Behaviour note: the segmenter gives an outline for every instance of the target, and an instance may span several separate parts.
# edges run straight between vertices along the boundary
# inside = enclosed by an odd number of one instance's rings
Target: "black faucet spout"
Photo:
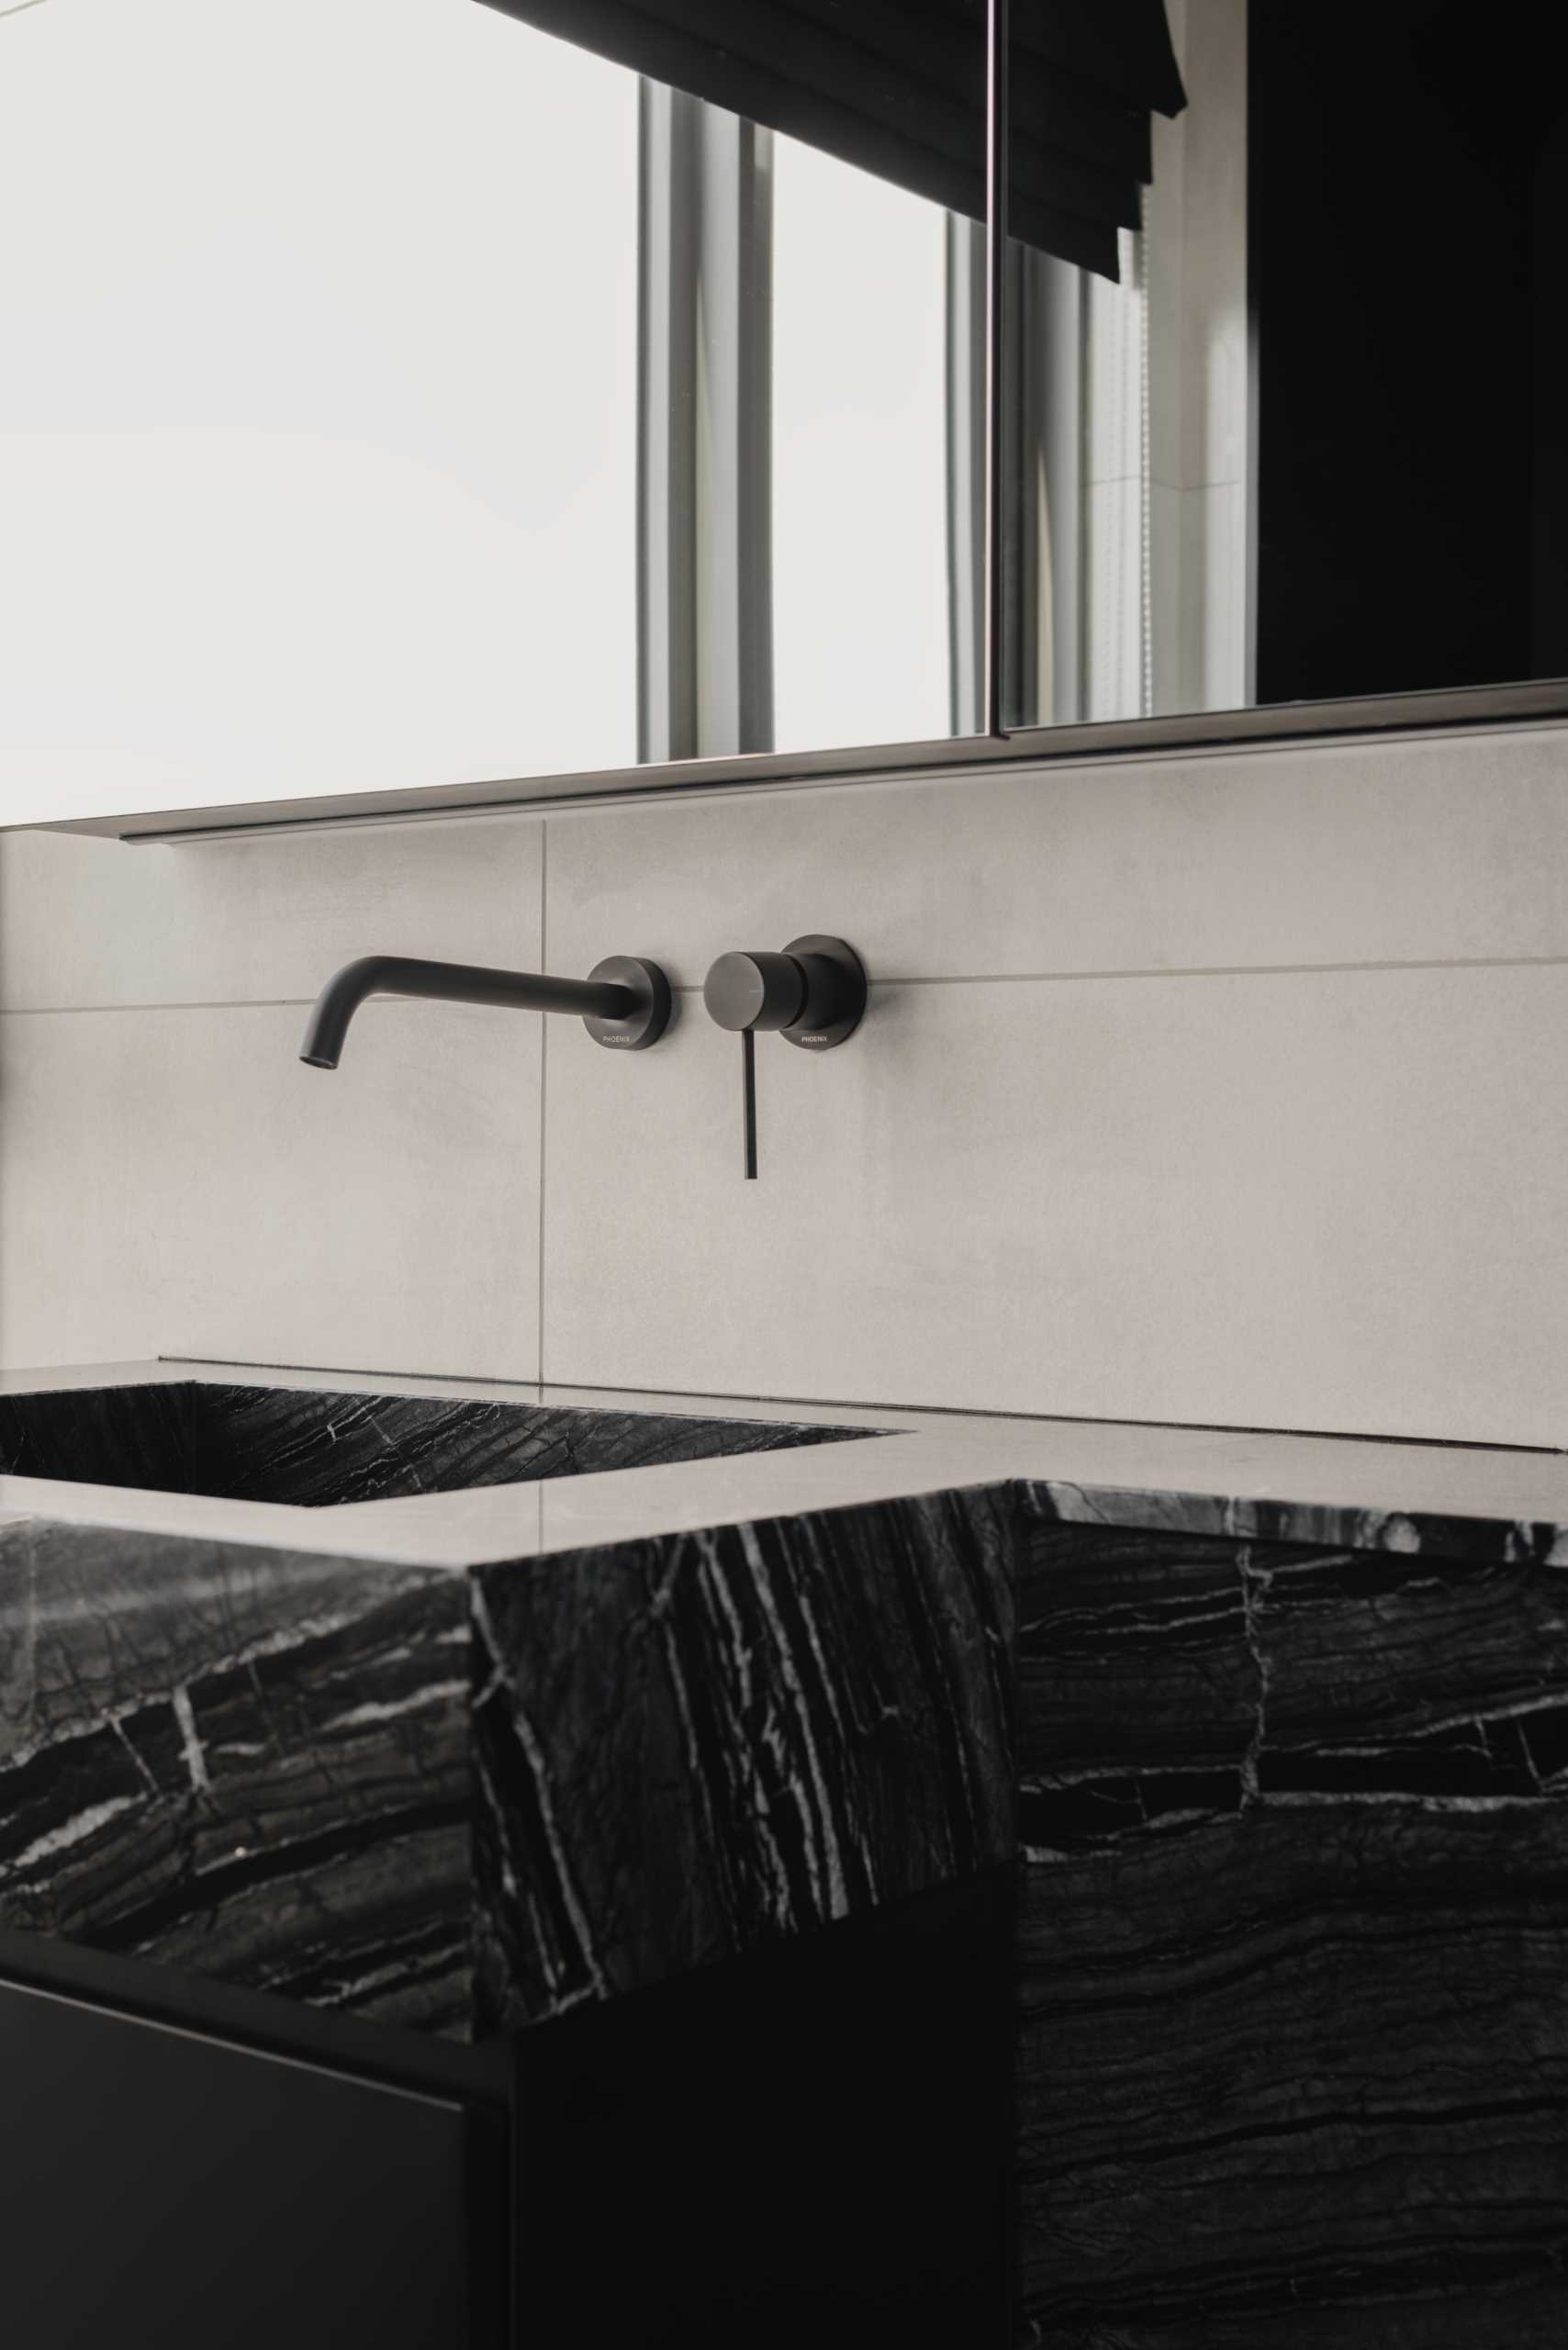
[[[311,1012],[299,1057],[308,1067],[337,1069],[350,1024],[361,1004],[372,995],[385,994],[505,1006],[518,1009],[574,1013],[583,1018],[597,1041],[635,1049],[655,1042],[667,1024],[670,1007],[669,984],[657,966],[632,957],[613,957],[597,966],[587,981],[398,956],[369,956],[349,963],[330,979]]]

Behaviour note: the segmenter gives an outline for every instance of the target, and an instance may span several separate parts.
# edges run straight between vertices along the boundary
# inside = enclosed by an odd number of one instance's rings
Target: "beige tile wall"
[[[1568,1208],[1568,729],[1305,748],[151,849],[39,834],[0,838],[0,1360],[8,1365],[156,1352],[666,1388],[1555,1444],[1567,1443]],[[336,962],[375,948],[581,972],[612,950],[655,956],[686,992],[667,1043],[644,1057],[601,1054],[573,1023],[449,1007],[371,1006],[335,1079],[293,1059],[304,1004]],[[738,1045],[705,1020],[697,989],[713,954],[838,930],[862,949],[875,979],[869,1019],[848,1048],[819,1058],[760,1041],[761,1181],[739,1177]]]
[[[339,962],[384,948],[527,968],[539,955],[542,840],[538,824],[484,819],[469,826],[410,827],[172,849],[32,833],[0,838],[0,1362],[12,1366],[164,1353],[528,1379],[537,1372],[540,1024],[462,1007],[376,1002],[361,1014],[335,1075],[306,1069],[296,1058],[308,1001]]]

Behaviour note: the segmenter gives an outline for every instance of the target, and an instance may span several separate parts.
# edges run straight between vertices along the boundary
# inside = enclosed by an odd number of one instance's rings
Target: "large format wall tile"
[[[10,1364],[124,1360],[162,1354],[528,1380],[536,1375],[539,1017],[459,1005],[372,1002],[357,1017],[340,1070],[329,1075],[299,1064],[300,1007],[267,1005],[0,1016],[0,1350]]]
[[[530,968],[537,967],[542,837],[538,820],[498,818],[454,823],[411,823],[140,848],[87,836],[21,832],[0,837],[0,1010],[108,1005],[309,1000],[339,964],[372,951]]]
[[[843,1049],[818,1058],[767,1037],[759,1043],[760,1180],[740,1175],[738,1046],[691,1003],[667,1043],[637,1059],[550,1049],[544,1194],[543,1375],[554,1381],[1559,1445],[1568,1434],[1561,1334],[1568,1316],[1568,1259],[1561,1247],[1568,1104],[1542,1044],[1568,1022],[1568,967],[876,987],[864,1029]]]
[[[662,959],[679,981],[700,985],[711,958],[731,947],[778,947],[805,931],[846,935],[881,979],[1568,955],[1568,733],[1557,729],[1368,746],[1328,744],[790,792],[576,812],[550,818],[546,910],[550,952],[569,970],[615,950]]]
[[[533,1373],[534,1263],[545,1262],[544,1371],[589,1382],[1555,1443],[1565,1438],[1560,1371],[1563,1135],[1553,1068],[1568,960],[1568,731],[1547,727],[1402,743],[1314,745],[353,831],[144,850],[73,836],[0,837],[0,982],[12,1091],[0,1104],[0,1358],[14,1363],[177,1347],[434,1373]],[[671,1039],[645,1057],[596,1054],[574,1022],[546,1023],[544,1223],[521,1192],[521,1102],[500,1061],[526,1024],[499,1013],[489,1075],[469,1086],[467,1037],[442,1011],[436,1054],[352,1125],[302,1123],[302,1099],[211,1080],[199,1113],[184,1096],[210,1062],[245,1063],[259,1004],[307,999],[338,961],[374,947],[581,972],[610,950],[656,956],[686,989]],[[877,983],[865,1035],[821,1062],[763,1043],[763,1181],[736,1179],[737,1048],[706,1022],[696,990],[713,954],[821,926],[859,945]],[[122,1026],[126,1004],[233,1003],[199,1052]],[[46,1007],[105,1006],[90,1046]],[[340,1089],[369,1069],[356,1036]],[[1525,968],[1390,971],[1454,962]]]

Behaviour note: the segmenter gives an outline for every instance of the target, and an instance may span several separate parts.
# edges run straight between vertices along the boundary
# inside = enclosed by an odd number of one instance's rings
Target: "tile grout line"
[[[535,1379],[543,1382],[545,1328],[545,1213],[547,1147],[547,1066],[549,1019],[543,1012],[538,1016],[540,1026],[540,1059],[538,1169],[536,1205],[536,1343]],[[541,970],[548,969],[548,867],[549,824],[547,820],[540,823],[539,949]]]
[[[118,1002],[18,1006],[0,1005],[0,1017],[65,1017],[154,1013],[208,1012],[241,1012],[277,1009],[305,1010],[319,1001],[315,994],[297,997],[156,1000]],[[367,998],[357,1010],[355,1017],[380,1013],[392,1004],[409,1004],[420,1000],[412,997],[386,995]]]
[[[1015,986],[1288,976],[1324,976],[1486,969],[1568,968],[1568,954],[1530,956],[1445,957],[1215,966],[1097,968],[1048,971],[919,974],[871,971],[870,987]],[[0,1005],[0,1018],[80,1017],[99,1014],[308,1008],[317,999],[307,997],[204,999],[50,1005]],[[700,995],[702,981],[671,982],[675,993]],[[374,1011],[415,999],[389,997],[372,1000],[364,1009]]]
[[[1043,984],[1219,978],[1361,974],[1530,968],[1561,968],[1568,965],[1568,954],[1530,956],[1457,957],[1195,966],[1090,968],[1066,970],[926,975],[872,973],[869,984],[909,986]]]

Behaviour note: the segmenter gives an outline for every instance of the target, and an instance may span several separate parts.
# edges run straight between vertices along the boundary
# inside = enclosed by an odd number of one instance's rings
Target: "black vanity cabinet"
[[[506,2139],[500,2116],[454,2098],[397,2087],[57,1995],[0,1984],[0,2064],[9,2122],[0,2154],[0,2243],[6,2339],[25,2350],[75,2350],[110,2341],[191,2350],[492,2350],[504,2340],[505,2244],[487,2218],[499,2206]]]
[[[1012,1790],[1006,1715],[1011,1515],[986,1485],[453,1569],[19,1515],[0,1525],[0,2055],[9,2125],[0,2173],[0,2325],[25,2350],[72,2350],[106,2339],[165,2350],[1005,2350],[1013,2064]],[[159,1475],[183,1478],[185,1405],[174,1395]],[[341,1473],[355,1416],[328,1410]],[[233,1482],[215,1453],[196,1472],[214,1487]],[[253,1426],[242,1460],[269,1457]]]
[[[1010,1869],[973,1879],[474,2047],[439,2042],[414,2057],[407,2035],[281,2013],[281,2001],[168,1980],[142,1962],[35,1950],[24,1964],[53,1970],[49,1987],[0,1979],[0,2064],[9,2125],[0,2160],[0,2314],[17,2350],[82,2350],[103,2342],[167,2350],[1003,2350],[1009,2341],[1013,1896]],[[23,1937],[0,1933],[0,1966],[16,1963]],[[160,2017],[130,2010],[153,1997]]]

